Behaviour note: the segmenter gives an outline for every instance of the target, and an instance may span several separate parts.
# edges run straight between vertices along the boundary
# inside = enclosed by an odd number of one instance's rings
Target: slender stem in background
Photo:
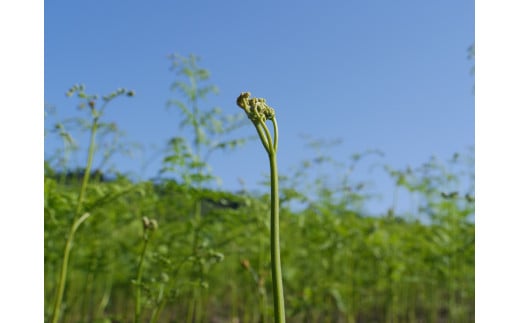
[[[166,295],[164,295],[165,291],[165,288],[163,284],[160,288],[158,300],[159,300],[159,304],[153,308],[150,320],[150,323],[156,323],[159,317],[159,315],[162,310],[163,309],[166,302]]]
[[[61,306],[67,277],[69,257],[75,233],[80,225],[90,216],[90,213],[84,213],[78,220],[77,218],[81,212],[91,169],[95,147],[95,137],[98,126],[98,119],[94,118],[90,133],[90,140],[86,167],[81,186],[74,217],[74,221],[67,238],[64,251],[63,260],[60,272],[56,297],[51,322],[58,323],[61,312]]]
[[[142,280],[142,276],[144,264],[144,259],[147,248],[152,235],[154,231],[158,229],[158,222],[154,219],[151,220],[146,216],[142,218],[143,228],[143,238],[144,242],[139,261],[137,272],[137,276],[135,282],[136,291],[135,296],[135,302],[134,323],[140,322],[141,310],[141,296]]]
[[[95,137],[98,127],[98,118],[94,118],[91,130],[89,148],[86,167],[78,199],[75,215],[76,217],[81,211],[82,206],[85,196],[86,190],[88,183],[93,162],[93,158],[95,150]]]
[[[103,294],[100,301],[96,311],[96,318],[101,317],[102,317],[105,312],[105,310],[108,305],[110,301],[112,289],[113,279],[113,269],[111,268],[109,274],[108,272],[108,276],[106,284],[104,288]]]
[[[78,96],[89,100],[88,105],[91,109],[92,123],[90,129],[90,138],[87,157],[87,162],[83,176],[75,211],[73,215],[73,221],[65,245],[62,265],[60,271],[56,296],[53,309],[51,323],[57,323],[60,318],[63,296],[67,279],[69,258],[75,234],[79,227],[91,214],[83,212],[83,206],[90,177],[95,150],[95,144],[96,134],[100,125],[98,120],[102,115],[104,110],[109,102],[118,95],[125,94],[130,97],[134,96],[134,92],[123,89],[119,89],[115,92],[103,98],[105,102],[99,110],[95,109],[97,96],[88,96],[83,91],[85,87],[76,85],[65,94],[70,97],[74,92],[78,92]]]
[[[151,316],[150,323],[156,323],[158,320],[167,302],[173,298],[176,298],[175,293],[173,297],[172,296],[168,296],[168,292],[172,290],[176,284],[179,273],[185,264],[190,263],[190,256],[185,256],[185,258],[180,261],[175,270],[174,269],[170,278],[169,276],[166,285],[165,292],[159,298],[159,304],[154,309]]]
[[[141,307],[141,283],[143,268],[144,258],[149,239],[146,235],[146,231],[145,233],[144,242],[143,248],[141,252],[138,268],[138,271],[136,281],[136,292],[135,307],[135,311],[134,322],[136,323],[140,321]]]

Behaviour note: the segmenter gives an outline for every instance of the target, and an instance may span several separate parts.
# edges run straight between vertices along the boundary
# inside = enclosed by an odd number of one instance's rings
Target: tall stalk
[[[266,104],[265,99],[257,98],[250,99],[250,92],[243,92],[237,99],[237,105],[243,109],[255,127],[262,143],[269,157],[270,169],[271,197],[271,232],[270,236],[271,250],[271,266],[273,287],[274,317],[276,323],[285,323],[285,314],[280,250],[279,209],[279,196],[278,175],[276,158],[276,154],[278,146],[278,127],[276,122],[274,109],[270,107]],[[267,119],[272,122],[274,136],[272,137],[266,123]]]
[[[144,242],[139,261],[137,275],[135,283],[136,286],[135,303],[134,322],[136,323],[140,322],[141,310],[141,299],[142,277],[144,261],[145,254],[146,252],[151,234],[157,229],[158,225],[155,219],[150,220],[146,215],[142,220],[143,226],[143,240]]]
[[[95,117],[90,132],[90,140],[87,161],[87,163],[81,185],[76,208],[74,215],[74,221],[68,234],[65,246],[62,264],[59,277],[57,293],[53,310],[52,323],[57,323],[59,319],[64,290],[67,277],[69,259],[73,241],[76,232],[78,228],[90,215],[90,213],[86,213],[78,218],[79,214],[81,213],[87,185],[89,180],[95,148],[95,137],[98,127],[98,117]]]
[[[90,217],[90,213],[83,211],[83,206],[90,177],[96,145],[95,142],[97,133],[101,125],[99,120],[102,115],[104,110],[109,102],[114,98],[120,95],[125,94],[130,97],[134,95],[134,91],[128,91],[121,88],[107,96],[103,97],[104,103],[99,110],[95,108],[97,97],[96,95],[89,95],[85,94],[83,85],[75,85],[67,92],[67,96],[71,96],[73,93],[77,92],[79,98],[87,100],[90,110],[92,118],[92,122],[90,126],[90,137],[86,165],[82,180],[71,227],[67,236],[63,255],[63,259],[60,271],[56,296],[53,308],[51,323],[57,323],[60,317],[63,298],[68,272],[68,268],[69,260],[75,234],[81,224]],[[82,104],[81,108],[86,105]]]

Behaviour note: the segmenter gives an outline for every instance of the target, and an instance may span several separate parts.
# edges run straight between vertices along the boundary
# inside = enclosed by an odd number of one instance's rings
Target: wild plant
[[[141,299],[142,279],[144,260],[147,248],[151,237],[153,233],[157,230],[158,226],[156,219],[150,219],[146,216],[142,218],[143,229],[143,233],[142,237],[143,241],[143,245],[139,260],[137,272],[137,276],[134,282],[136,291],[135,296],[135,309],[134,322],[136,323],[140,322],[141,312]]]
[[[94,156],[96,149],[96,136],[99,130],[102,130],[106,125],[100,121],[107,106],[113,99],[122,95],[133,96],[135,92],[124,89],[119,89],[115,92],[103,97],[103,103],[101,107],[97,108],[98,95],[86,95],[84,86],[80,85],[75,85],[66,93],[69,97],[76,93],[78,98],[82,99],[84,102],[79,105],[82,110],[88,106],[90,113],[90,122],[88,126],[90,130],[90,135],[86,165],[77,199],[69,232],[67,236],[63,253],[62,264],[59,276],[51,323],[58,323],[61,312],[61,306],[67,278],[69,259],[74,239],[75,234],[81,224],[91,216],[92,212],[86,212],[84,205],[87,188],[89,182]]]
[[[285,323],[285,310],[283,288],[280,247],[279,203],[278,173],[276,155],[278,147],[278,128],[274,109],[267,105],[265,99],[259,98],[250,98],[251,94],[243,91],[237,99],[237,105],[244,110],[246,114],[253,124],[264,147],[269,157],[271,188],[271,252],[271,264],[273,288],[274,316],[276,323]],[[266,122],[271,121],[273,128],[273,135],[272,137]]]
[[[201,105],[203,100],[207,98],[209,94],[218,94],[218,88],[214,85],[209,83],[210,74],[208,70],[199,66],[200,59],[193,54],[186,57],[173,53],[170,57],[172,64],[171,68],[178,79],[171,85],[171,90],[182,99],[176,98],[168,101],[168,106],[179,109],[181,118],[179,125],[181,130],[188,127],[192,141],[187,140],[181,136],[174,136],[169,142],[170,153],[164,158],[161,174],[172,173],[185,184],[199,188],[203,185],[219,179],[213,174],[209,164],[209,159],[215,151],[231,150],[246,143],[247,138],[228,138],[232,132],[243,125],[244,117],[240,114],[224,115],[222,109],[215,107],[205,110]]]
[[[70,158],[72,153],[78,151],[79,146],[72,136],[70,132],[68,131],[64,122],[57,122],[52,129],[44,131],[46,136],[48,132],[55,134],[59,136],[62,142],[62,148],[60,148],[46,162],[48,169],[57,170],[61,171],[59,180],[63,183],[68,169]],[[54,117],[56,115],[56,111],[55,107],[50,105],[46,105],[45,108],[46,113],[45,115],[46,117],[50,116]]]
[[[242,268],[246,270],[254,283],[255,296],[258,298],[257,305],[260,309],[260,315],[259,322],[266,322],[268,315],[268,310],[266,294],[265,281],[265,277],[262,272],[258,272],[250,263],[249,259],[243,258],[240,262]],[[249,310],[253,313],[252,309]]]
[[[243,125],[244,118],[242,114],[224,115],[219,107],[203,108],[204,101],[209,95],[218,93],[218,88],[209,82],[210,76],[209,71],[199,66],[199,58],[193,55],[185,57],[173,53],[170,57],[172,63],[171,68],[175,74],[176,78],[171,87],[176,97],[168,101],[168,106],[176,108],[180,115],[180,130],[188,129],[188,136],[177,135],[171,138],[168,143],[168,151],[160,171],[161,175],[173,174],[173,179],[179,181],[184,190],[184,194],[193,196],[191,200],[193,204],[191,216],[185,217],[191,229],[187,234],[191,235],[191,244],[192,256],[198,261],[192,261],[192,277],[198,282],[193,284],[192,299],[189,308],[190,316],[196,317],[201,312],[198,299],[202,293],[201,286],[204,286],[205,269],[202,260],[212,247],[204,242],[203,233],[209,222],[202,217],[202,188],[220,182],[214,174],[208,162],[215,152],[231,150],[245,143],[248,139],[242,138],[229,138],[232,132]]]
[[[280,175],[280,193],[282,206],[291,207],[298,209],[312,208],[316,212],[321,213],[321,210],[350,210],[358,212],[362,212],[367,200],[372,197],[368,191],[372,183],[368,181],[360,181],[357,177],[358,169],[362,166],[366,166],[366,159],[373,157],[380,157],[384,154],[377,150],[367,150],[361,153],[354,153],[348,157],[348,162],[332,158],[326,151],[332,148],[339,148],[341,141],[337,139],[333,140],[316,139],[306,135],[302,137],[305,141],[305,148],[311,151],[310,157],[304,159],[287,173]]]

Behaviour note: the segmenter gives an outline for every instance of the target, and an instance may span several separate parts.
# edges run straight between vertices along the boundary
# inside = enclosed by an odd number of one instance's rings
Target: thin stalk
[[[95,148],[95,137],[98,126],[98,120],[96,117],[93,121],[92,127],[90,133],[90,140],[86,167],[81,186],[74,217],[74,221],[70,231],[69,232],[65,246],[63,258],[58,284],[58,288],[53,311],[51,323],[58,323],[61,311],[61,307],[68,271],[69,258],[75,233],[80,225],[91,215],[88,213],[83,214],[79,219],[76,219],[79,215],[81,211],[89,179]]]
[[[158,299],[159,300],[159,304],[153,308],[150,320],[150,323],[156,323],[159,317],[159,315],[163,308],[165,304],[165,301],[166,297],[164,294],[165,290],[165,286],[163,284],[160,288]]]
[[[284,301],[281,265],[279,229],[279,210],[278,177],[277,165],[275,152],[269,154],[271,183],[271,261],[274,301],[275,323],[285,323],[285,316]]]
[[[86,167],[85,172],[80,190],[80,193],[78,199],[75,215],[76,217],[80,213],[85,196],[88,183],[93,162],[93,158],[95,150],[95,138],[98,127],[98,118],[94,118],[91,130],[90,137],[89,148]]]
[[[192,291],[193,295],[189,300],[188,309],[186,315],[186,322],[188,323],[192,323],[194,322],[195,312],[196,300],[195,295],[195,291]]]
[[[107,281],[103,293],[101,300],[98,306],[97,305],[96,317],[102,317],[103,313],[104,313],[106,308],[109,303],[111,295],[112,289],[112,285],[113,275],[112,270],[108,275]]]
[[[254,98],[250,98],[250,92],[243,92],[237,99],[237,105],[244,110],[254,125],[257,131],[262,143],[268,154],[270,165],[271,201],[271,226],[270,241],[272,281],[273,285],[274,315],[275,323],[285,323],[285,314],[280,249],[279,208],[279,195],[278,174],[276,158],[276,154],[278,146],[278,126],[275,117],[275,111],[265,103],[265,99]],[[265,122],[269,119],[273,124],[274,137],[271,136],[269,129]]]
[[[267,153],[269,154],[270,147],[268,138],[266,137],[265,130],[266,128],[261,127],[259,124],[255,124],[255,127],[263,145],[266,150]],[[267,134],[269,133],[268,131]]]
[[[184,264],[188,262],[189,257],[186,257],[178,266],[174,271],[171,278],[169,280],[165,289],[165,291],[160,298],[159,305],[153,311],[150,323],[156,323],[160,315],[169,299],[167,293],[169,293],[173,288],[177,279],[178,275]]]
[[[134,322],[136,323],[140,321],[141,309],[141,284],[143,268],[144,260],[145,253],[148,245],[149,239],[146,235],[146,231],[145,233],[144,244],[142,249],[138,266],[138,271],[136,281],[136,290],[135,309]]]
[[[271,120],[273,124],[274,136],[274,143],[273,148],[275,152],[277,151],[278,147],[278,127],[277,123],[276,118],[274,118]]]

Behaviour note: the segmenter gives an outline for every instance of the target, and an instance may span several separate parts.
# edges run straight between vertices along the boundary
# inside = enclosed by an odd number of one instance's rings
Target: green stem
[[[68,267],[69,259],[75,233],[80,225],[91,215],[88,213],[83,214],[79,219],[77,219],[82,209],[83,200],[85,196],[92,164],[95,147],[95,137],[98,126],[98,119],[94,118],[90,134],[90,139],[87,163],[81,186],[74,217],[74,221],[70,231],[69,232],[65,246],[63,258],[58,285],[57,293],[53,310],[52,323],[58,323],[61,312],[61,307],[68,271]]]
[[[262,143],[268,154],[269,154],[270,147],[269,145],[269,141],[265,134],[267,133],[267,134],[269,133],[268,130],[264,130],[267,129],[263,127],[259,124],[255,124],[255,127]]]
[[[158,321],[159,315],[163,309],[165,304],[166,304],[166,297],[164,294],[165,287],[164,286],[161,286],[160,294],[158,300],[159,298],[159,304],[153,309],[150,320],[150,323],[155,323]]]
[[[244,110],[254,125],[257,131],[262,143],[268,154],[270,165],[271,201],[271,232],[270,236],[271,250],[271,264],[273,289],[274,311],[275,323],[285,323],[285,315],[280,251],[279,204],[279,196],[278,175],[276,158],[276,154],[278,147],[278,126],[275,117],[275,111],[265,103],[265,99],[254,98],[250,99],[250,92],[243,92],[237,99],[237,105]],[[274,137],[270,135],[269,129],[265,123],[266,120],[271,120],[273,125]]]
[[[143,269],[144,259],[145,254],[149,239],[146,232],[145,231],[144,244],[141,254],[138,267],[138,271],[136,281],[136,291],[135,308],[135,312],[134,321],[135,323],[139,322],[141,313],[141,282]]]
[[[284,303],[283,286],[281,264],[279,230],[279,205],[278,182],[278,175],[276,157],[276,152],[272,150],[269,154],[271,182],[271,259],[272,277],[273,285],[274,303],[275,323],[285,323],[285,314]]]
[[[100,301],[98,307],[97,305],[96,317],[102,317],[109,302],[111,297],[112,288],[113,274],[112,269],[111,269],[108,275],[105,287]]]
[[[80,214],[82,206],[85,196],[88,183],[93,162],[93,158],[95,150],[95,136],[97,131],[98,125],[98,118],[94,118],[92,126],[90,136],[89,150],[88,152],[87,163],[78,199],[75,215],[76,216]]]
[[[274,143],[273,146],[274,152],[276,152],[278,148],[278,127],[277,123],[276,118],[274,118],[271,120],[273,124],[274,139]]]

